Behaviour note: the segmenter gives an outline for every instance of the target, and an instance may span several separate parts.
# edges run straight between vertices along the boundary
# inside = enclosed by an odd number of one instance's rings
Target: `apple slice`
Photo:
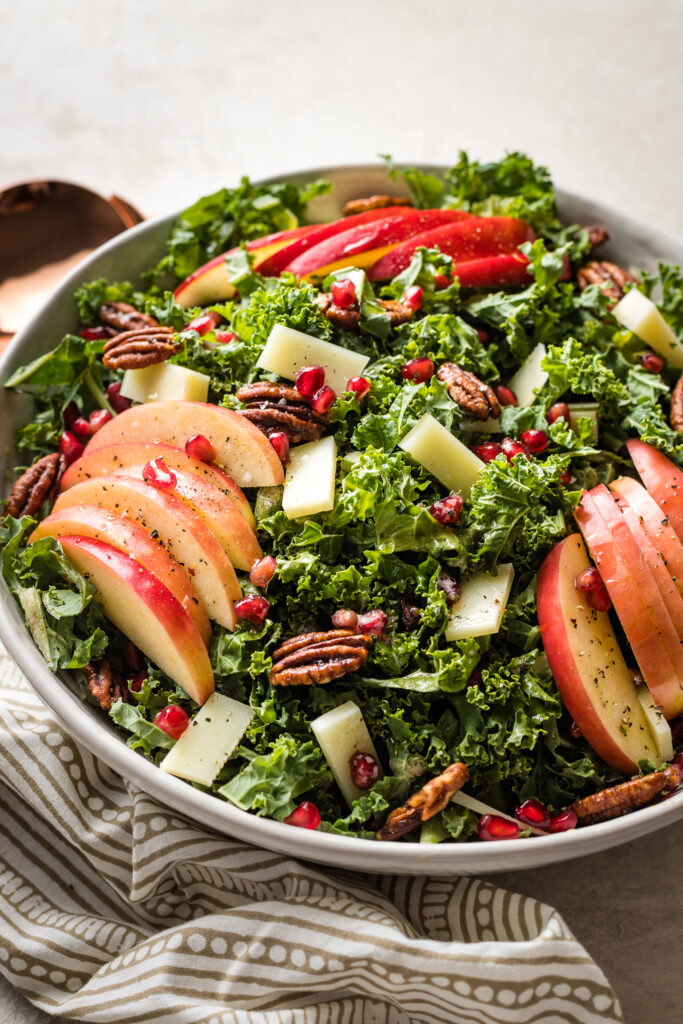
[[[240,487],[276,486],[282,483],[284,476],[282,463],[267,437],[246,418],[231,410],[210,404],[178,401],[160,401],[131,407],[113,418],[94,435],[85,449],[88,453],[106,446],[128,442],[160,442],[184,449],[187,439],[199,433],[207,438],[216,452],[215,462],[229,474]]]
[[[256,525],[251,507],[243,492],[227,474],[212,463],[207,463],[189,456],[182,450],[172,446],[149,442],[127,442],[122,444],[87,450],[82,457],[68,466],[61,480],[60,489],[66,490],[82,480],[109,475],[115,472],[126,471],[132,466],[145,465],[148,461],[161,457],[170,470],[183,470],[201,476],[233,503],[250,527],[255,529]]]
[[[675,629],[648,566],[643,563],[637,546],[607,487],[600,485],[589,492],[584,492],[575,513],[575,517],[601,575],[647,686],[668,720],[683,711],[683,673],[680,668],[683,658],[683,651]]]
[[[657,760],[657,749],[637,694],[632,674],[620,650],[607,613],[598,611],[588,605],[585,595],[576,590],[574,583],[577,575],[591,564],[579,534],[573,534],[557,544],[546,557],[540,569],[537,592],[538,619],[544,647],[552,673],[564,703],[588,743],[609,766],[625,774],[635,773],[640,759]]]
[[[462,211],[450,210],[418,210],[410,208],[401,216],[385,216],[367,224],[363,224],[342,232],[314,246],[295,259],[285,267],[285,271],[307,280],[320,280],[333,271],[347,266],[368,267],[376,262],[390,250],[412,236],[443,224],[460,220],[470,216]]]
[[[488,257],[465,262],[461,262],[453,265],[453,277],[458,279],[462,288],[480,288],[493,289],[498,288],[529,285],[532,280],[528,270],[529,260],[521,253],[517,253]]]
[[[470,215],[460,221],[446,224],[414,236],[396,247],[372,265],[367,275],[370,282],[393,278],[408,266],[416,249],[423,246],[429,248],[437,247],[444,254],[450,256],[455,264],[469,262],[487,257],[513,253],[526,241],[533,241],[536,237],[532,228],[524,221],[509,217],[476,217]]]
[[[635,467],[650,495],[665,514],[679,538],[683,543],[683,472],[659,450],[639,440],[634,439],[627,442],[627,447]]]
[[[610,488],[618,497],[629,504],[638,518],[640,525],[649,537],[653,545],[665,564],[679,592],[683,597],[683,546],[669,519],[663,513],[661,508],[644,487],[632,478],[621,477],[611,483]]]
[[[94,584],[98,593],[98,602],[107,618],[196,702],[201,706],[214,691],[213,673],[205,644],[192,620],[169,590],[155,576],[129,555],[103,542],[83,536],[61,536],[60,543],[66,556],[81,574]]]
[[[207,613],[188,574],[169,554],[159,541],[152,539],[147,529],[138,523],[116,512],[93,505],[78,505],[54,511],[39,523],[29,539],[29,543],[48,535],[57,539],[63,536],[74,535],[92,538],[117,548],[136,560],[164,584],[190,617],[207,645],[211,636],[211,629]]]
[[[152,534],[152,539],[159,539],[169,553],[189,574],[210,618],[232,631],[235,625],[233,602],[241,597],[241,590],[231,562],[211,531],[197,513],[181,499],[132,477],[128,478],[122,476],[83,481],[59,495],[53,511],[62,511],[73,506],[94,505],[117,512],[139,523]]]

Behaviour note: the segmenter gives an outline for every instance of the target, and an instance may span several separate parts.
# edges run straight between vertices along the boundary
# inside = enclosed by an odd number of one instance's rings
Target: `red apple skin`
[[[88,451],[79,459],[67,467],[60,483],[60,490],[64,491],[82,480],[109,475],[122,470],[126,471],[131,466],[143,465],[156,458],[162,458],[169,469],[179,469],[199,475],[222,493],[234,504],[250,527],[255,530],[256,525],[252,510],[244,493],[226,473],[212,463],[207,463],[189,456],[180,448],[153,442],[129,442]]]
[[[374,221],[344,231],[312,247],[287,265],[284,270],[303,278],[322,278],[337,267],[356,264],[366,266],[380,258],[388,248],[397,246],[408,238],[440,225],[465,219],[471,216],[463,211],[447,210],[417,210],[410,208],[401,217],[385,216]]]
[[[606,587],[644,679],[656,704],[661,706],[663,715],[669,720],[683,711],[683,676],[677,672],[676,666],[681,660],[681,647],[677,634],[648,567],[642,562],[640,553],[608,489],[600,485],[589,492],[585,492],[575,512],[575,517]]]
[[[614,769],[628,775],[636,772],[638,761],[645,758],[657,760],[656,747],[636,694],[632,673],[626,664],[607,614],[591,608],[583,595],[573,586],[576,575],[591,564],[579,534],[573,534],[557,544],[546,557],[539,573],[537,593],[538,619],[543,643],[553,676],[567,710],[579,727],[585,739],[601,758]]]
[[[136,560],[165,585],[193,621],[206,645],[210,642],[211,628],[207,613],[189,576],[158,541],[154,541],[144,527],[118,513],[91,505],[80,505],[52,513],[40,522],[29,538],[29,544],[47,535],[57,539],[65,535],[77,535],[101,541],[117,548]]]
[[[105,614],[145,655],[165,672],[201,706],[214,690],[213,674],[206,647],[195,625],[169,590],[137,561],[111,545],[85,536],[61,536],[60,543],[66,556],[82,574],[94,584],[98,592],[98,600]]]
[[[683,597],[683,546],[668,518],[646,489],[637,481],[629,477],[621,477],[610,484],[610,488],[620,501],[627,502],[633,510],[642,528],[646,532],[655,548],[665,564],[679,592]]]
[[[441,252],[451,257],[456,264],[515,252],[525,241],[533,241],[536,236],[530,225],[519,219],[507,217],[473,217],[459,222],[446,224],[415,236],[390,251],[369,269],[367,276],[370,281],[378,281],[393,278],[408,266],[417,248],[422,247],[432,248],[438,247]]]
[[[234,411],[208,403],[178,401],[155,401],[133,406],[106,423],[87,443],[86,454],[110,445],[132,442],[164,443],[182,449],[190,436],[201,434],[207,437],[216,452],[215,463],[227,473],[240,487],[277,486],[283,482],[284,474],[282,463],[267,437],[245,417]]]
[[[462,288],[495,288],[527,286],[531,283],[532,279],[528,269],[530,263],[523,254],[519,253],[501,255],[454,264],[453,269],[453,276],[458,279]]]
[[[634,439],[627,442],[627,447],[635,467],[649,493],[668,518],[679,539],[683,542],[683,472],[659,450],[639,440]]]
[[[403,217],[406,213],[414,212],[413,207],[396,206],[388,208],[375,209],[316,226],[304,236],[293,240],[263,260],[258,267],[259,273],[265,276],[277,276],[291,263],[309,249],[337,235],[367,223],[394,217]]]

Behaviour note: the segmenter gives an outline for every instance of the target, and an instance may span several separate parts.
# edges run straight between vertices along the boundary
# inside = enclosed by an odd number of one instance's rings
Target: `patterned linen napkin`
[[[447,880],[330,873],[215,834],[174,814],[120,777],[73,741],[29,688],[21,674],[0,647],[0,970],[18,990],[45,1012],[82,1021],[181,1024],[361,1024],[592,1024],[623,1021],[616,998],[603,974],[552,908],[473,879]]]

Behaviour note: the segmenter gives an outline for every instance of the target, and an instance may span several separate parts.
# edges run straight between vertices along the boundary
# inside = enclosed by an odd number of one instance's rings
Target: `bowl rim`
[[[524,870],[552,860],[568,860],[629,841],[683,817],[683,790],[666,800],[617,819],[560,834],[505,841],[503,850],[498,843],[398,844],[294,828],[277,821],[255,815],[160,770],[158,766],[127,746],[124,738],[91,711],[49,667],[33,642],[4,578],[0,582],[0,638],[40,699],[52,710],[64,728],[91,753],[170,808],[216,830],[276,852],[340,867],[359,861],[364,870],[384,873],[447,874],[483,873],[501,870]],[[93,276],[89,269],[107,255],[133,245],[139,237],[170,226],[179,212],[144,222],[118,235],[90,254],[64,277],[28,324],[17,333],[0,359],[0,382],[4,381],[13,362],[30,340],[49,304]],[[565,202],[587,205],[635,238],[645,238],[655,251],[662,250],[683,255],[683,245],[672,237],[585,195],[557,188],[559,207]],[[337,175],[346,172],[377,174],[383,165],[350,163],[305,169],[253,180],[255,184]],[[424,171],[444,172],[445,164],[416,164]]]

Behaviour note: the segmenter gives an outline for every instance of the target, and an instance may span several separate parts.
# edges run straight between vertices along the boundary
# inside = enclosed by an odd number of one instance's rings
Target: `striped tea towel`
[[[552,908],[472,879],[378,878],[327,872],[204,830],[146,796],[76,744],[32,692],[16,667],[0,653],[0,970],[21,993],[47,1013],[82,1021],[136,1024],[472,1024],[588,1024],[623,1021],[618,1003],[605,977]]]

